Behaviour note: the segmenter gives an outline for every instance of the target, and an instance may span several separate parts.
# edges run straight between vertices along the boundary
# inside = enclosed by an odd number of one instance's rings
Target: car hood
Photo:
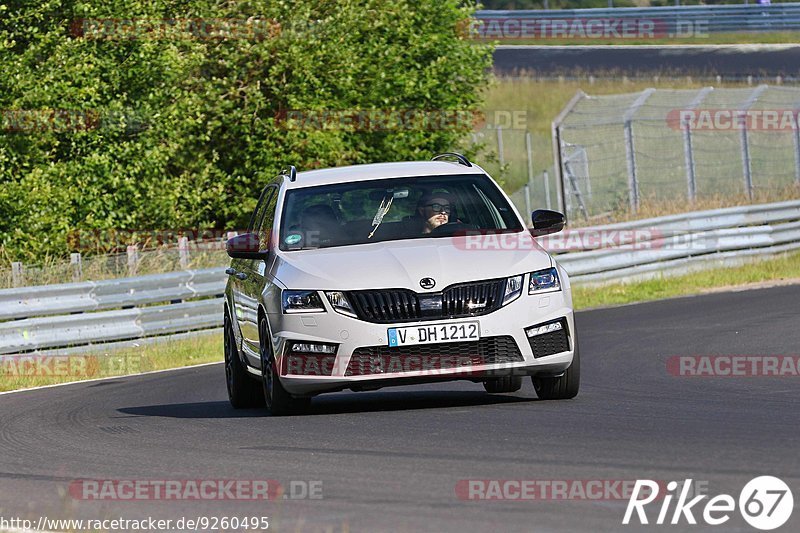
[[[353,290],[383,288],[405,288],[420,292],[435,292],[455,283],[505,277],[552,267],[550,256],[532,239],[526,239],[526,246],[514,246],[515,239],[498,240],[496,235],[479,238],[449,237],[385,242],[301,251],[279,252],[271,272],[288,289]],[[420,280],[427,277],[435,279],[435,286],[427,291],[420,288]]]

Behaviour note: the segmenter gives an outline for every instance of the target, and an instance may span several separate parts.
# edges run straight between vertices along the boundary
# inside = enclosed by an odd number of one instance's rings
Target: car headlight
[[[328,300],[334,310],[347,316],[356,317],[356,315],[352,306],[343,292],[339,291],[326,291],[325,293]]]
[[[288,314],[295,313],[311,313],[326,312],[317,291],[312,291],[284,290],[282,293],[282,306],[283,312]]]
[[[531,273],[529,285],[529,294],[536,294],[544,292],[556,291],[560,290],[560,282],[556,268],[550,268]]]
[[[502,304],[505,305],[515,300],[521,295],[523,282],[523,275],[507,278]]]

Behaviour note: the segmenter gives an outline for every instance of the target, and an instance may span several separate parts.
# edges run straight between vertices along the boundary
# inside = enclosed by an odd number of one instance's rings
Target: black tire
[[[310,405],[311,398],[296,398],[290,395],[282,385],[276,371],[276,364],[269,336],[266,319],[262,317],[259,321],[259,341],[261,357],[262,375],[262,396],[268,409],[273,416],[280,416],[303,413]]]
[[[487,393],[509,393],[518,391],[522,386],[523,381],[522,376],[504,376],[504,377],[483,381],[483,385]]]
[[[240,359],[235,343],[232,326],[226,312],[224,320],[224,350],[226,381],[229,400],[234,409],[241,409],[259,407],[264,406],[264,397],[259,382],[248,375],[248,373]]]
[[[532,381],[538,397],[543,400],[557,400],[574,398],[578,394],[580,382],[580,362],[579,349],[576,341],[573,360],[570,366],[561,377],[546,377],[532,376]]]

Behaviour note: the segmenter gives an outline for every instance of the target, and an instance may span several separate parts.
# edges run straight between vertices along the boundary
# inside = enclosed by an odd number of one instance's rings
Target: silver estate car
[[[388,386],[454,380],[481,382],[490,394],[519,391],[524,376],[530,376],[538,396],[543,399],[572,399],[579,389],[579,355],[568,275],[532,237],[561,231],[566,220],[560,212],[534,210],[530,229],[496,182],[482,169],[459,154],[447,153],[426,162],[402,162],[350,166],[297,173],[293,166],[263,190],[246,232],[228,240],[227,253],[232,258],[224,304],[225,368],[230,403],[236,408],[265,406],[275,415],[301,412],[316,394],[347,389],[355,391],[373,390]]]

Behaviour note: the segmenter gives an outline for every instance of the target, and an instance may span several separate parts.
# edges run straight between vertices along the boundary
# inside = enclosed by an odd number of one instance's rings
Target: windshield
[[[503,231],[521,231],[523,228],[507,201],[492,181],[486,175],[467,175],[463,176],[433,176],[364,181],[295,189],[287,192],[281,221],[280,250],[297,250],[341,246],[383,241],[451,236],[463,232],[480,230]]]

